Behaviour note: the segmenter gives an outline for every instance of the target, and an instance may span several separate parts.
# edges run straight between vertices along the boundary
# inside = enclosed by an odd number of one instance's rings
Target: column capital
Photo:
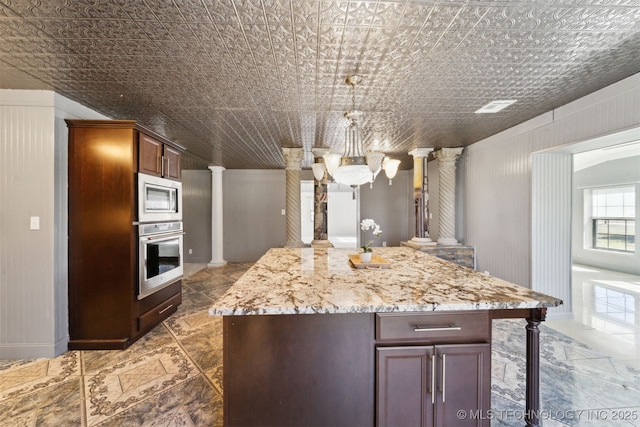
[[[455,162],[456,160],[461,154],[464,148],[465,147],[457,147],[455,148],[442,148],[434,153],[435,158],[441,161],[450,161]]]
[[[209,169],[213,172],[211,173],[220,173],[220,174],[227,169],[221,166],[209,166],[208,169]]]
[[[435,149],[433,148],[416,148],[412,150],[407,153],[411,155],[415,158],[418,157],[428,157],[428,155]]]
[[[315,159],[316,158],[321,158],[326,154],[330,152],[330,149],[328,148],[312,148],[312,153]]]
[[[285,168],[292,170],[301,170],[301,164],[304,155],[303,148],[299,147],[295,147],[291,148],[286,147],[282,149],[286,164]]]

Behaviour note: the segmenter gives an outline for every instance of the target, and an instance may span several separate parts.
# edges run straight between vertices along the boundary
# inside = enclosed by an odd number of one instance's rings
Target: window
[[[593,226],[593,248],[602,249],[616,251],[635,252],[635,215],[635,187],[615,187],[611,188],[591,189],[591,207]]]

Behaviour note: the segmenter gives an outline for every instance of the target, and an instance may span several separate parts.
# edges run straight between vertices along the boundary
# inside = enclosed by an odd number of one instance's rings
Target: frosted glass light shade
[[[375,175],[380,171],[383,159],[385,157],[384,153],[378,152],[371,152],[366,154],[366,162],[372,174]]]
[[[332,153],[328,153],[323,156],[323,157],[325,161],[325,164],[327,172],[333,177],[336,170],[339,166],[340,165],[341,157],[339,154]]]
[[[385,173],[388,179],[393,179],[396,175],[401,161],[396,159],[387,159],[384,163],[384,167]]]
[[[312,169],[315,179],[318,181],[322,181],[326,169],[324,163],[315,163],[312,165]]]
[[[339,166],[332,175],[336,182],[351,186],[358,186],[366,183],[371,180],[371,172],[367,165],[346,165],[342,166]]]

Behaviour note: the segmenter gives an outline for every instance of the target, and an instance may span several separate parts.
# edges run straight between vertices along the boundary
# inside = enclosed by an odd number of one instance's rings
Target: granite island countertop
[[[363,313],[408,312],[541,308],[562,305],[561,300],[497,278],[480,273],[407,247],[375,248],[374,252],[390,263],[390,269],[355,269],[349,262],[348,255],[356,253],[357,249],[279,248],[271,249],[261,258],[209,308],[209,315],[309,314],[328,313]]]

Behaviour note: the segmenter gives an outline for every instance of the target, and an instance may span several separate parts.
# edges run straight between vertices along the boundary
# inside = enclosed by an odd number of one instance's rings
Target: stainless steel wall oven
[[[182,278],[183,272],[183,231],[182,222],[164,222],[160,223],[139,224],[139,280],[138,299],[141,299],[161,289]]]

